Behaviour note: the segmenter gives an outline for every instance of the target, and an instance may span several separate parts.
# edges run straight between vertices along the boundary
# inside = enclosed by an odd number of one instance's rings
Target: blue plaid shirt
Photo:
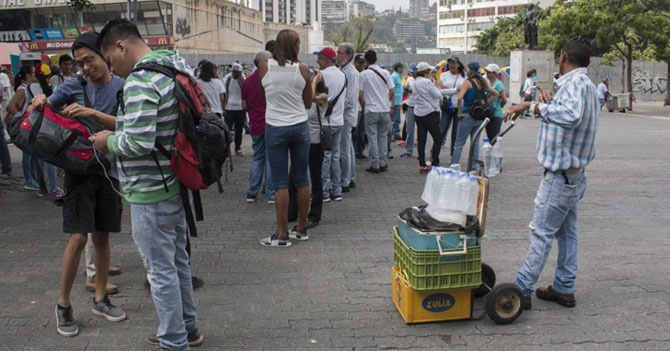
[[[595,156],[595,140],[599,114],[599,103],[596,89],[588,76],[586,68],[579,68],[571,71],[558,79],[556,83],[558,90],[552,101],[547,104],[538,104],[542,121],[537,143],[537,152],[538,160],[541,166],[552,171],[557,171],[585,167]]]

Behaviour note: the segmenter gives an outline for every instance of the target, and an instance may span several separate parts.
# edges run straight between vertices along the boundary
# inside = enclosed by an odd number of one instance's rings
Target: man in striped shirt
[[[554,97],[552,91],[543,91],[537,102],[524,102],[509,109],[505,115],[506,120],[529,109],[541,118],[541,125],[537,143],[537,154],[539,163],[544,169],[544,176],[535,199],[534,217],[529,226],[531,244],[524,264],[518,272],[514,283],[520,287],[524,294],[523,309],[530,309],[533,286],[537,281],[550,253],[553,240],[557,240],[559,248],[557,266],[553,283],[545,288],[538,288],[535,292],[538,298],[555,302],[566,307],[575,307],[574,287],[577,269],[577,206],[586,189],[585,167],[595,156],[595,140],[599,114],[599,104],[596,89],[587,74],[587,70],[592,52],[589,42],[582,37],[576,37],[567,41],[562,50],[559,67],[562,77],[557,80],[558,91]]]
[[[150,277],[152,295],[160,323],[155,337],[150,335],[148,342],[154,344],[159,343],[162,348],[172,350],[186,350],[201,343],[203,338],[198,329],[187,243],[187,224],[184,208],[179,192],[179,182],[170,168],[170,161],[154,148],[157,141],[169,149],[177,132],[179,113],[174,80],[164,74],[143,69],[133,71],[139,64],[154,63],[192,75],[192,70],[176,52],[167,50],[152,51],[143,40],[135,24],[125,20],[111,20],[99,34],[98,47],[115,74],[126,78],[115,132],[103,131],[91,137],[96,147],[117,157],[120,180],[126,199],[130,204],[133,236]]]

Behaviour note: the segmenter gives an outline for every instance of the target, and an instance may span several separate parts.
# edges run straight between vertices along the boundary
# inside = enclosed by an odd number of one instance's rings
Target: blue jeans
[[[150,278],[152,296],[160,323],[156,334],[161,346],[170,350],[189,350],[187,333],[197,327],[197,317],[193,294],[191,271],[189,264],[189,257],[186,250],[187,240],[187,227],[186,218],[181,197],[177,195],[169,199],[154,203],[130,205],[131,213],[132,234]]]
[[[341,175],[341,185],[348,187],[351,180],[354,180],[355,176],[355,157],[353,149],[352,136],[352,126],[345,121],[345,124],[343,128],[340,145]]]
[[[391,126],[390,133],[391,131],[392,136],[400,137],[401,135],[400,125],[401,121],[401,105],[395,105],[394,108],[394,113],[390,116]]]
[[[274,190],[271,185],[272,184],[269,160],[266,154],[265,135],[251,135],[252,141],[253,155],[250,168],[249,179],[249,186],[247,190],[247,195],[256,198],[263,182],[263,178],[265,178],[265,182],[264,191],[267,200],[274,200]]]
[[[10,155],[5,137],[4,130],[4,125],[0,120],[0,160],[1,170],[2,174],[7,174],[11,173],[12,169]]]
[[[386,114],[386,118],[388,126],[387,127],[387,152],[386,156],[388,159],[392,158],[392,149],[391,145],[392,139],[393,120],[393,116],[389,114]],[[394,111],[399,110],[397,109],[401,106],[395,106]]]
[[[370,163],[372,168],[378,168],[387,166],[387,136],[389,124],[388,112],[365,112],[365,119],[366,133],[368,137],[368,143]]]
[[[446,106],[443,106],[442,115],[440,122],[440,128],[442,139],[442,144],[446,143],[447,138],[447,134],[451,125],[451,133],[450,152],[453,156],[455,141],[457,136],[459,121],[456,111],[449,111]]]
[[[273,190],[289,189],[289,155],[291,160],[290,167],[297,188],[304,187],[309,185],[308,168],[310,141],[310,134],[308,122],[306,121],[295,125],[279,127],[266,125],[265,139],[267,147],[267,156],[269,160],[272,177]]]
[[[358,123],[356,129],[356,135],[353,140],[356,158],[361,158],[365,155],[363,154],[365,147],[366,134],[365,127],[366,129],[365,122],[364,112],[360,110],[358,118]]]
[[[415,133],[415,129],[414,108],[412,107],[410,105],[405,113],[406,139],[406,144],[405,149],[407,154],[411,156],[413,152]]]
[[[460,163],[461,154],[468,138],[468,136],[475,145],[473,153],[473,161],[479,158],[479,137],[473,140],[474,135],[477,129],[481,125],[482,121],[477,121],[468,115],[467,115],[458,122],[458,129],[451,161],[450,164]],[[471,170],[476,170],[476,164],[473,162]]]
[[[329,126],[331,127],[324,126],[324,128],[329,128],[332,136],[332,151],[324,151],[324,156],[322,166],[322,180],[323,198],[330,198],[330,183],[332,180],[332,195],[337,196],[341,195],[342,186],[341,182],[340,151],[343,126]]]
[[[587,184],[585,173],[566,174],[565,177],[559,173],[546,172],[536,194],[533,221],[529,224],[530,230],[530,247],[524,264],[518,272],[514,283],[521,288],[525,296],[530,296],[533,292],[533,285],[537,282],[549,256],[554,238],[558,243],[558,251],[557,266],[552,287],[554,291],[563,294],[573,293],[578,263],[577,207],[579,200],[583,197]]]
[[[48,189],[50,192],[54,192],[57,188],[57,178],[56,180],[57,167],[42,160],[39,160],[39,164],[42,171],[47,174],[46,175],[48,180]]]
[[[24,178],[26,184],[33,184],[37,183],[36,171],[34,168],[33,157],[30,153],[22,152],[22,165]]]

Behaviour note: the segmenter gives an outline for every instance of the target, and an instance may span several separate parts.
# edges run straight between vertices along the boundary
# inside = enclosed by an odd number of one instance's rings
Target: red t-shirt
[[[257,70],[247,78],[243,83],[241,91],[242,100],[246,101],[249,120],[250,135],[263,135],[265,132],[265,124],[266,100],[260,86],[258,70]]]

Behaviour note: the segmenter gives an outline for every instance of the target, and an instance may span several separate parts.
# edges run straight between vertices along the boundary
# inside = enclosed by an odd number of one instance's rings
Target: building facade
[[[410,17],[415,18],[421,18],[429,14],[430,8],[429,0],[410,0],[409,5],[409,11]]]
[[[454,52],[470,52],[474,49],[476,42],[475,37],[483,31],[492,27],[497,19],[501,17],[514,17],[519,10],[528,5],[529,0],[438,0],[437,33],[437,48],[447,48]],[[554,0],[539,0],[539,5],[544,8],[551,5]]]
[[[308,47],[307,43],[309,27],[286,25],[279,23],[264,23],[261,12],[225,0],[206,1],[180,0],[139,0],[128,9],[127,1],[119,0],[92,0],[95,8],[78,13],[74,12],[67,4],[67,0],[8,0],[0,2],[0,41],[18,43],[22,51],[39,51],[49,54],[69,51],[73,41],[80,33],[91,31],[100,31],[107,21],[117,18],[128,18],[135,22],[146,42],[153,48],[165,48],[176,49],[185,54],[196,54],[250,52],[256,52],[264,47],[265,42],[276,35],[279,30],[288,28],[296,30],[304,40],[301,50],[307,53]]]
[[[411,41],[416,38],[425,36],[425,30],[424,25],[421,21],[417,20],[399,20],[394,23],[393,30],[394,34],[399,42]]]
[[[321,0],[253,0],[251,7],[261,11],[265,22],[312,25],[316,22],[321,22]]]
[[[362,1],[329,0],[324,0],[321,5],[322,11],[323,12],[322,19],[324,25],[340,25],[349,21],[354,17],[375,16],[375,5]]]

